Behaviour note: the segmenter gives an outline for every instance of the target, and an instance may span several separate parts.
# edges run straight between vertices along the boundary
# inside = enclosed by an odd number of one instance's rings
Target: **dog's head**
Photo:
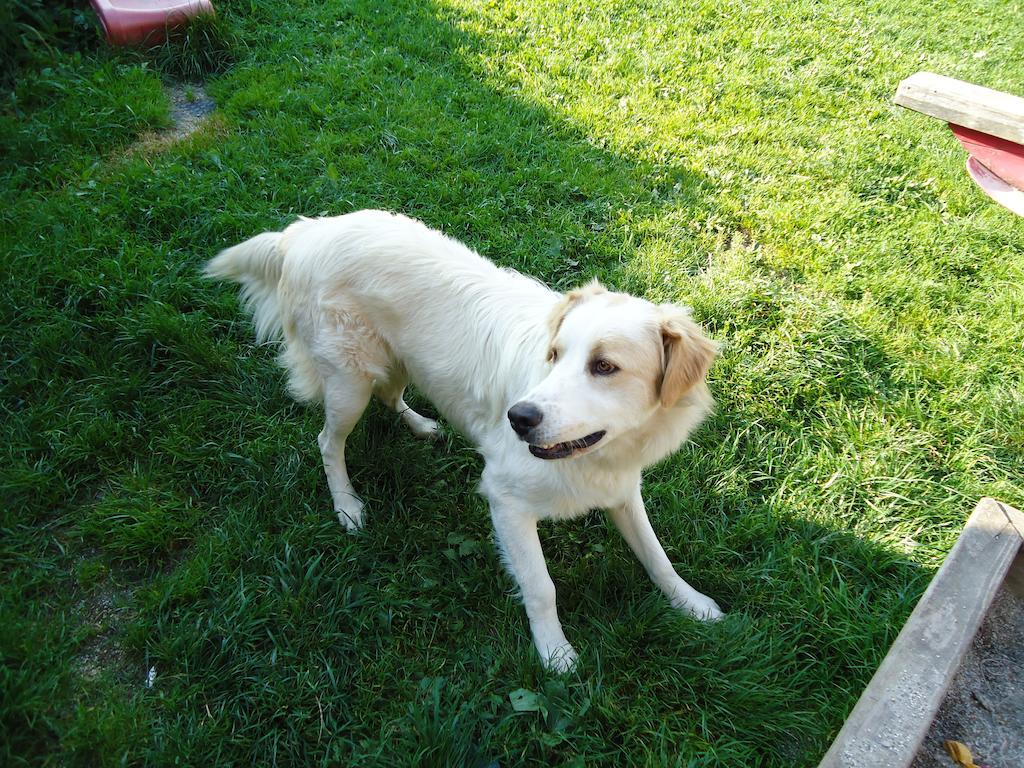
[[[566,294],[550,316],[549,375],[507,412],[512,427],[538,459],[559,459],[595,451],[614,440],[647,424],[662,409],[673,408],[688,391],[702,382],[716,354],[717,346],[700,331],[685,309],[672,305],[657,305],[625,294],[609,292],[595,282]]]

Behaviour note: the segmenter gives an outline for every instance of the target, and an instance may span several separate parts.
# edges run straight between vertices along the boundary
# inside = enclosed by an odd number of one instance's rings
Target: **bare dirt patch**
[[[202,84],[176,84],[168,88],[168,94],[171,104],[171,118],[174,126],[163,134],[166,138],[179,139],[183,138],[194,132],[213,111],[215,107],[214,101],[207,96]]]
[[[75,611],[89,632],[89,637],[82,645],[74,660],[75,667],[85,679],[94,680],[107,673],[120,677],[128,673],[127,655],[123,646],[123,630],[134,614],[129,602],[130,594],[109,585],[97,585],[76,607]]]
[[[205,132],[222,130],[223,124],[218,118],[214,117],[215,103],[206,93],[202,84],[175,84],[167,88],[172,126],[159,131],[149,131],[140,135],[138,139],[123,152],[124,156],[133,156],[139,153],[146,154],[156,154],[201,130]]]

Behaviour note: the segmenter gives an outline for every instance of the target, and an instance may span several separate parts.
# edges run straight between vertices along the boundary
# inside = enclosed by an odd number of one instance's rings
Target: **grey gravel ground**
[[[962,742],[970,749],[976,764],[996,768],[1022,768],[1024,764],[1024,591],[1016,591],[1004,585],[997,595],[957,674],[911,768],[950,768],[956,765],[943,749],[943,743],[947,738]]]
[[[169,88],[169,95],[171,103],[171,115],[174,125],[173,132],[175,138],[182,138],[193,132],[205,117],[213,111],[215,106],[213,100],[208,97],[201,84],[178,84]]]

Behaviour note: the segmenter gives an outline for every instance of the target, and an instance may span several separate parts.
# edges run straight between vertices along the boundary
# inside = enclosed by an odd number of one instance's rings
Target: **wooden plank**
[[[896,104],[945,121],[977,130],[1020,144],[1024,144],[1024,98],[929,72],[918,72],[900,83],[894,100]]]
[[[978,504],[949,555],[924,594],[818,768],[905,768],[913,759],[942,700],[997,591],[1024,542],[1024,514],[993,499],[984,498]]]

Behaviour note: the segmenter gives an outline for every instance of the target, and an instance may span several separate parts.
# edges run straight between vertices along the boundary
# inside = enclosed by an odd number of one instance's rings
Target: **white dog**
[[[681,307],[655,304],[591,284],[564,296],[514,271],[500,269],[463,245],[409,218],[380,211],[361,211],[338,217],[298,221],[281,233],[264,233],[222,252],[206,266],[206,275],[240,282],[260,339],[284,336],[281,359],[296,399],[323,402],[327,420],[318,440],[335,510],[349,530],[361,527],[366,509],[350,483],[344,456],[345,441],[374,394],[396,411],[417,437],[434,437],[438,425],[405,405],[402,391],[410,380],[452,424],[472,440],[486,461],[480,489],[488,500],[499,550],[520,588],[536,647],[546,667],[560,672],[572,668],[576,658],[557,617],[555,588],[546,568],[536,525],[540,519],[565,519],[604,507],[654,582],[676,607],[704,620],[720,617],[720,607],[677,575],[649,523],[641,493],[641,470],[677,449],[714,404],[703,380],[717,349]]]

